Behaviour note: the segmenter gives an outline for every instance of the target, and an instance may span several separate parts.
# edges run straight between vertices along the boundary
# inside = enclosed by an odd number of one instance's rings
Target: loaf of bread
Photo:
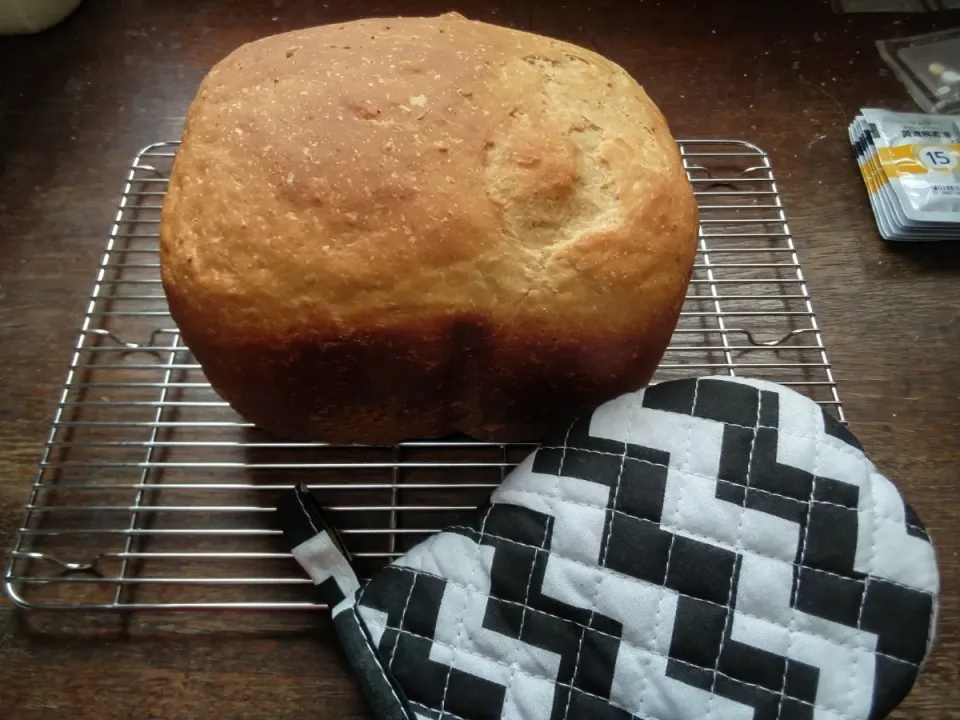
[[[699,216],[679,152],[661,113],[633,78],[609,60],[572,44],[448,15],[432,18],[371,19],[271,36],[242,46],[210,70],[189,110],[161,216],[161,276],[173,318],[215,390],[243,417],[280,437],[351,443],[381,443],[462,433],[488,441],[535,440],[599,403],[649,382],[675,328],[692,271]]]

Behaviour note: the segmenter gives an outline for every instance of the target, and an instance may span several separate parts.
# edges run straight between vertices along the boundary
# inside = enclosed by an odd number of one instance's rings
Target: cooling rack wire
[[[465,439],[407,442],[391,447],[349,447],[277,442],[239,419],[210,388],[169,317],[158,275],[158,234],[160,210],[176,142],[160,142],[144,148],[132,163],[94,286],[5,578],[6,591],[18,605],[34,608],[99,610],[223,609],[284,610],[317,608],[309,581],[282,547],[272,514],[277,491],[303,481],[318,490],[363,572],[369,573],[481,502],[533,446],[486,444]],[[788,384],[814,398],[844,421],[842,407],[767,153],[747,142],[730,140],[687,140],[678,142],[701,209],[700,251],[682,316],[656,380],[707,373],[752,376]]]

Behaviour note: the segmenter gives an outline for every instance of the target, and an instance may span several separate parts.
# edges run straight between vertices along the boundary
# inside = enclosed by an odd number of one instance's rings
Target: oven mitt
[[[294,556],[307,571],[332,609],[336,631],[376,718],[458,720],[609,720],[636,717],[661,720],[774,720],[883,718],[908,694],[931,647],[937,608],[938,576],[933,547],[923,525],[890,482],[878,472],[849,431],[810,400],[782,386],[760,381],[715,377],[666,382],[611,401],[575,423],[555,443],[541,446],[511,473],[486,504],[461,522],[431,537],[361,584],[340,542],[304,486],[282,496],[278,512]]]

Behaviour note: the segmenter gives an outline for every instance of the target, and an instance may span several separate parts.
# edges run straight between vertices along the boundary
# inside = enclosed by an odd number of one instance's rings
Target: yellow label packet
[[[869,128],[870,138],[876,147],[876,157],[883,174],[880,185],[888,184],[907,219],[923,223],[960,223],[960,117],[956,116],[903,113],[868,108],[862,110],[862,115]]]

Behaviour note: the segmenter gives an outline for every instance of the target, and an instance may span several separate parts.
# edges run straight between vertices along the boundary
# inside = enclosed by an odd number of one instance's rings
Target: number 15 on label
[[[958,164],[957,156],[955,152],[948,148],[925,148],[920,151],[919,156],[923,165],[930,169],[938,170],[955,168]]]

